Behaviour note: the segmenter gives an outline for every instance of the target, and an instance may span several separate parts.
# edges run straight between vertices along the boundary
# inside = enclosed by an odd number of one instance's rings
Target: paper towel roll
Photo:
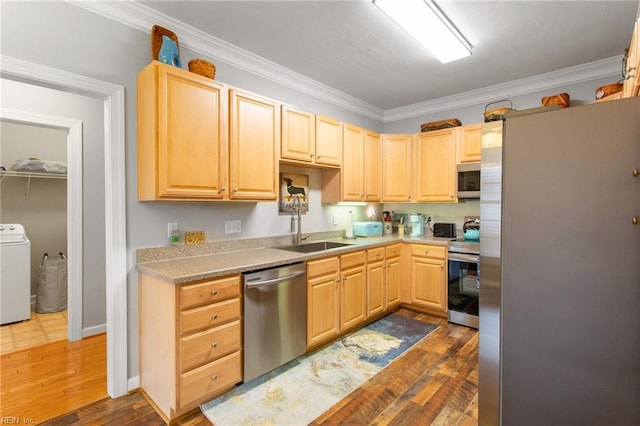
[[[352,211],[349,211],[347,216],[346,233],[345,237],[348,239],[353,239],[354,237],[353,222],[353,216]]]

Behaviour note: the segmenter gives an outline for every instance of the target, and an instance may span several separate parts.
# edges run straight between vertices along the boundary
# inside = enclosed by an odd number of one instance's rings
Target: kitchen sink
[[[321,242],[310,243],[298,245],[284,246],[276,247],[274,248],[285,250],[301,253],[309,253],[348,246],[353,245],[348,243],[332,242],[325,241]]]

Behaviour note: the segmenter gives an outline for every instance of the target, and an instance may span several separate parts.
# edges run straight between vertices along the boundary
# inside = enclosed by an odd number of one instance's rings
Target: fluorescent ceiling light
[[[374,4],[435,56],[443,63],[447,63],[471,55],[471,45],[442,12],[432,0],[372,0]]]

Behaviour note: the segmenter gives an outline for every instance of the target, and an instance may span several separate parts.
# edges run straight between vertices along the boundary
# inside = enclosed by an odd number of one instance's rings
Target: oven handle
[[[479,255],[468,254],[458,253],[449,253],[449,255],[448,260],[453,261],[463,262],[474,263],[479,263]]]

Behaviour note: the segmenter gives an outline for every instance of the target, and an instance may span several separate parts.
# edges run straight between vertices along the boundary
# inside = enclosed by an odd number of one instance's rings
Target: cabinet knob
[[[211,293],[212,296],[216,296],[218,293],[218,291],[216,290],[212,290]]]
[[[238,192],[238,188],[234,188],[233,191],[234,193]]]
[[[376,253],[376,258],[379,258],[380,257],[380,253]]]
[[[212,377],[211,375],[211,380],[214,381],[216,381],[218,377],[217,375],[213,375]]]
[[[425,255],[428,255],[429,254],[429,250],[425,250]]]
[[[634,168],[632,174],[633,172],[633,177],[638,177],[640,174],[640,170],[636,168]]]
[[[215,349],[216,347],[217,349],[217,342],[213,342],[211,345],[211,347]]]
[[[314,154],[310,154],[310,157],[313,158],[314,156]],[[318,158],[319,158],[319,157],[318,156]]]
[[[442,270],[444,268],[444,264],[441,264],[440,267]]]
[[[343,281],[346,282],[347,281],[347,277],[343,277]]]
[[[218,319],[218,315],[216,314],[214,314],[210,317],[214,320],[217,320]]]
[[[220,192],[225,192],[227,188],[225,187],[221,187],[220,190]]]
[[[636,216],[635,215],[632,219],[632,223],[633,225],[637,225],[640,221],[640,219]]]

